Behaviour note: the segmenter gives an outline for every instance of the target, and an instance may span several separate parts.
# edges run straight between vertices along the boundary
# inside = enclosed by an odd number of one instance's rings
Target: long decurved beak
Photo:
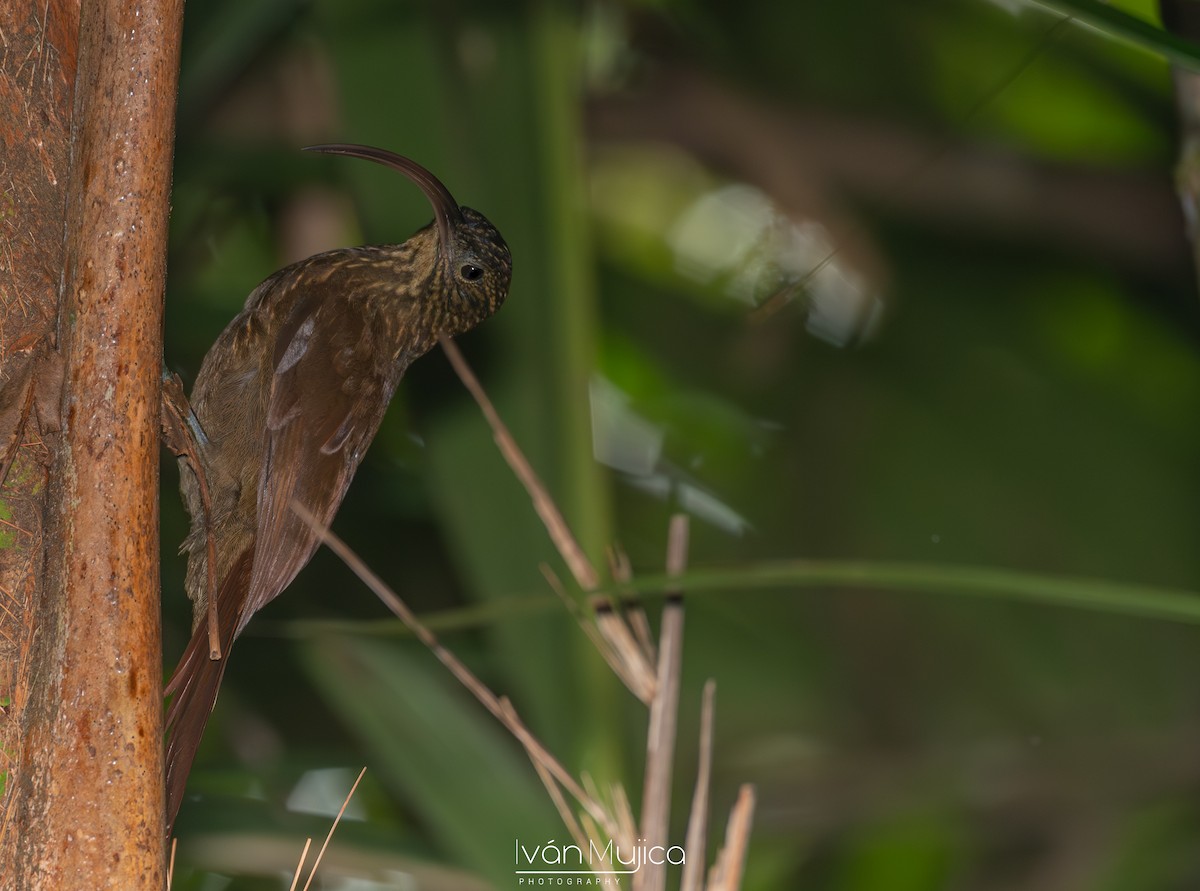
[[[384,165],[401,173],[418,185],[432,205],[442,242],[443,256],[449,256],[454,225],[463,221],[461,208],[441,181],[425,168],[411,159],[383,149],[358,144],[323,144],[305,147],[305,151],[344,155],[366,159]]]

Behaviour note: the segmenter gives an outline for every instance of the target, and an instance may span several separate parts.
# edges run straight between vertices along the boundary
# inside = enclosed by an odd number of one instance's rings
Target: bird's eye
[[[476,281],[483,277],[484,270],[477,266],[469,264],[464,264],[460,269],[460,274],[463,279],[467,281]]]

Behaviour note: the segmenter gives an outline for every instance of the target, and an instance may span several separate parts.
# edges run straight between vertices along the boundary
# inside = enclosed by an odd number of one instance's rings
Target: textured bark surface
[[[5,118],[0,172],[16,144],[45,153],[46,204],[56,208],[39,231],[29,230],[30,252],[42,265],[24,275],[40,285],[42,331],[27,348],[41,386],[23,387],[24,374],[9,355],[1,356],[6,383],[0,411],[31,403],[32,430],[62,427],[61,439],[46,442],[49,466],[44,532],[29,542],[27,589],[36,595],[18,624],[32,635],[19,648],[7,724],[9,765],[0,885],[20,889],[163,887],[163,820],[157,485],[162,303],[181,1],[87,0],[77,14],[68,6],[21,4],[41,29],[27,51],[52,67],[30,72],[20,68],[13,94],[11,31],[0,84],[6,115],[25,102],[26,119]],[[65,378],[57,399],[53,398],[54,361],[43,361],[54,330]],[[5,282],[13,294],[28,294],[13,260]],[[53,146],[30,129],[49,120],[57,122]],[[57,76],[53,107],[37,97]],[[62,141],[68,115],[71,123],[69,144]],[[73,89],[72,107],[60,101]],[[34,202],[20,194],[18,208]],[[78,54],[67,49],[78,35]]]
[[[20,780],[27,767],[22,730],[30,721],[25,709],[37,682],[30,658],[44,563],[44,515],[49,468],[59,440],[56,382],[41,377],[41,359],[53,354],[64,253],[64,217],[79,20],[79,0],[0,2],[0,166],[0,446],[13,460],[0,493],[0,699],[0,771],[5,781],[0,803],[0,887],[10,887],[20,830],[14,814]],[[42,405],[31,404],[35,386],[42,391]]]

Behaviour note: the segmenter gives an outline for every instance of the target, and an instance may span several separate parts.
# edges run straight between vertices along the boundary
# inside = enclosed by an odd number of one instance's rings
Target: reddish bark
[[[162,760],[157,487],[162,304],[181,0],[87,0],[82,10],[66,2],[5,4],[0,23],[6,46],[0,46],[0,190],[11,197],[18,222],[6,222],[0,249],[0,420],[27,417],[4,497],[22,480],[21,467],[35,467],[39,439],[50,469],[33,474],[23,569],[14,562],[0,569],[7,592],[25,591],[5,620],[8,641],[18,641],[9,664],[13,706],[3,720],[8,776],[0,841],[0,884],[18,889],[163,886]],[[66,371],[56,399],[54,364]],[[9,326],[24,306],[21,326]]]
[[[12,527],[0,536],[0,696],[5,712],[0,718],[0,768],[6,781],[0,803],[0,885],[10,887],[22,827],[15,817],[21,782],[28,766],[24,729],[39,716],[27,708],[41,675],[35,674],[31,654],[42,587],[44,516],[49,463],[58,446],[57,419],[53,381],[48,389],[51,418],[42,418],[27,398],[37,379],[36,358],[52,352],[65,249],[63,236],[66,188],[69,172],[70,130],[77,57],[79,2],[55,0],[47,4],[32,1],[0,3],[0,121],[0,386],[0,443],[12,460],[0,496]]]

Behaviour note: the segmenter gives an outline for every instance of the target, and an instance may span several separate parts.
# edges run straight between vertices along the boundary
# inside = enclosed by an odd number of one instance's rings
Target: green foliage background
[[[219,0],[187,9],[168,297],[168,362],[190,382],[207,347],[254,286],[297,251],[403,239],[431,217],[420,192],[392,173],[357,161],[301,155],[299,146],[324,141],[368,142],[417,158],[499,227],[513,248],[515,276],[508,306],[461,345],[592,556],[619,540],[642,577],[661,574],[668,515],[682,507],[694,513],[675,835],[680,838],[694,770],[699,689],[709,676],[718,682],[713,845],[739,782],[753,782],[760,796],[744,888],[838,891],[1018,888],[1164,889],[1194,887],[1199,877],[1200,695],[1198,452],[1200,445],[1200,319],[1181,215],[1146,249],[1145,218],[1101,203],[1129,229],[1129,249],[1079,236],[1038,193],[1022,193],[1029,170],[1123,182],[1167,205],[1178,138],[1165,55],[1191,51],[1121,16],[1153,17],[1146,4],[843,0],[837,4],[671,0],[618,3]],[[175,888],[286,888],[305,835],[320,835],[360,765],[369,772],[322,871],[324,887],[513,888],[512,842],[565,836],[522,752],[332,556],[323,552],[239,642],[185,802]],[[334,527],[571,766],[638,794],[645,719],[547,589],[538,562],[563,569],[474,406],[437,352],[411,369]],[[783,169],[823,197],[792,222],[834,234],[824,254],[884,307],[876,327],[837,347],[806,329],[807,272],[793,277],[793,299],[765,317],[729,295],[736,268],[702,281],[680,261],[681,220],[719,190],[747,178],[774,199],[771,131],[732,131],[745,152],[724,163],[680,138],[616,140],[591,121],[673,73],[726,88],[806,143],[845,125],[887,169],[839,182],[799,149]],[[1025,213],[997,220],[952,187],[949,213],[930,212],[924,199],[971,153],[994,158],[1013,178],[985,182]],[[621,441],[647,429],[662,448],[639,476],[595,460],[593,421]],[[168,657],[182,649],[189,621],[180,561],[164,560]],[[182,541],[185,523],[167,470],[163,541]],[[595,411],[598,377],[610,384],[630,429]],[[1063,14],[1142,40],[1124,44]]]

